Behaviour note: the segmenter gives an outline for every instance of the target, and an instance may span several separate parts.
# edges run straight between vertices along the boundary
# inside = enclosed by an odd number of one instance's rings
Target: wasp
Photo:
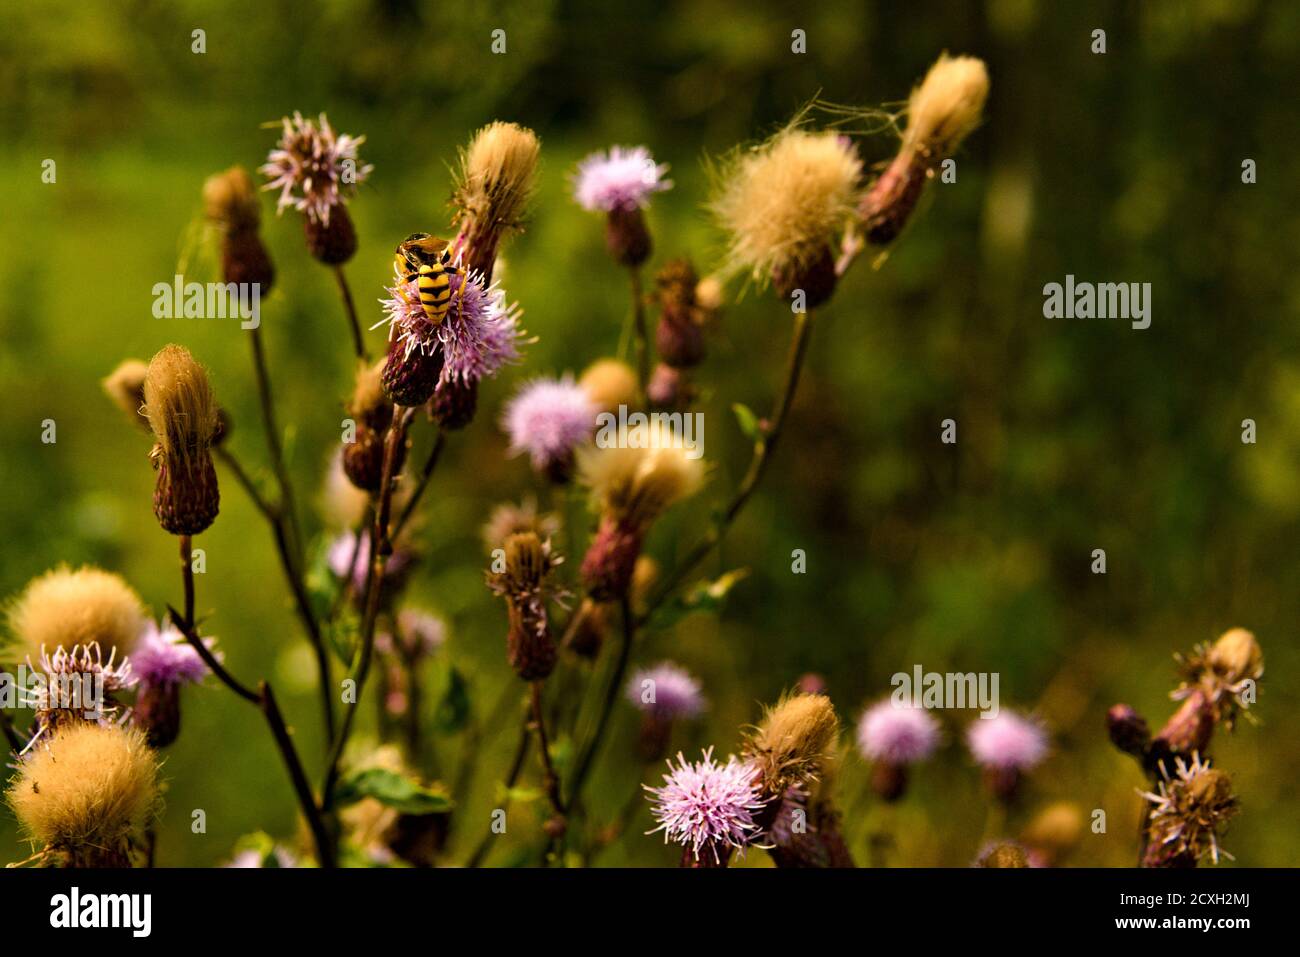
[[[448,241],[423,233],[413,233],[397,246],[395,253],[395,265],[403,283],[417,278],[420,302],[425,315],[432,324],[440,324],[448,313],[451,303],[450,281],[452,276],[461,276],[461,281],[457,296],[458,303],[464,292],[465,278],[463,271],[452,262]]]

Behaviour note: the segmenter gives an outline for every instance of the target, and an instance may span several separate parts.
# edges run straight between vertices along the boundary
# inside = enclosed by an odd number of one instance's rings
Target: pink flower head
[[[1030,770],[1042,761],[1048,750],[1047,733],[1039,723],[1011,712],[1002,712],[991,719],[976,719],[967,731],[967,743],[977,762],[986,768],[1001,769]]]
[[[366,138],[334,133],[324,113],[319,116],[319,126],[296,111],[292,118],[283,117],[281,138],[259,171],[268,178],[265,190],[279,189],[277,214],[290,206],[306,214],[310,220],[328,225],[331,210],[355,193],[355,189],[373,170],[373,166],[360,163],[356,151]]]
[[[190,683],[199,683],[210,671],[202,658],[175,627],[169,624],[159,626],[150,621],[131,653],[132,668],[141,684],[154,687],[178,686]],[[205,638],[205,645],[211,648],[215,640]]]
[[[355,531],[344,531],[339,534],[330,545],[326,558],[328,566],[336,578],[347,581],[356,594],[364,593],[370,562],[369,535],[363,534],[359,537]],[[410,550],[395,542],[393,553],[389,556],[385,574],[385,586],[397,580],[413,566],[416,557]]]
[[[674,663],[666,661],[647,669],[637,670],[629,680],[626,690],[627,698],[642,711],[664,719],[687,718],[698,716],[707,707],[699,681],[685,669]]]
[[[510,454],[529,453],[532,466],[541,472],[571,461],[574,450],[590,437],[595,428],[598,409],[584,390],[567,374],[559,380],[538,378],[524,384],[506,406],[502,418],[502,426],[510,439]]]
[[[924,708],[896,704],[889,698],[870,707],[864,711],[857,725],[857,742],[860,753],[869,760],[886,762],[896,765],[904,765],[926,760],[938,745],[941,738],[940,724],[932,714]]]
[[[518,360],[520,340],[524,334],[518,324],[520,312],[516,304],[507,304],[505,293],[494,283],[486,285],[478,274],[457,273],[450,277],[451,302],[446,316],[436,325],[429,320],[420,304],[417,278],[404,283],[397,276],[393,286],[387,288],[390,297],[381,301],[387,317],[376,325],[389,324],[389,337],[405,343],[406,355],[417,349],[427,356],[441,350],[444,359],[439,385],[454,381],[463,386],[495,374],[505,365]]]
[[[587,210],[609,212],[617,209],[627,211],[644,207],[650,194],[671,189],[672,182],[663,178],[668,170],[667,164],[656,164],[648,149],[643,146],[628,148],[614,146],[606,153],[602,151],[591,154],[580,163],[573,179],[575,200]]]
[[[413,657],[432,654],[446,642],[446,624],[441,618],[431,613],[416,608],[406,607],[399,612],[397,618],[398,627],[405,650]]]
[[[668,760],[669,774],[664,775],[665,784],[657,789],[642,785],[652,798],[652,814],[660,826],[646,833],[664,832],[665,843],[673,842],[690,847],[698,861],[701,848],[708,847],[717,859],[717,848],[722,845],[742,850],[757,828],[752,813],[762,808],[753,768],[730,755],[725,766],[715,763],[710,747],[703,752],[703,760],[692,764],[679,751],[677,768]]]

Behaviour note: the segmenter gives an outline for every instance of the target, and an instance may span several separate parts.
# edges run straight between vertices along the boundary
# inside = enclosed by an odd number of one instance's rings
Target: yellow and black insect
[[[457,299],[464,295],[464,273],[452,261],[448,241],[431,236],[426,233],[414,233],[398,245],[394,255],[398,272],[404,282],[418,278],[418,291],[421,305],[428,320],[436,325],[441,323],[451,308],[451,276],[461,276]]]

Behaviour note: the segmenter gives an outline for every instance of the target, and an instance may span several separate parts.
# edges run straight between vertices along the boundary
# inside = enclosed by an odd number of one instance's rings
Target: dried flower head
[[[857,725],[857,741],[859,750],[865,759],[899,765],[910,764],[927,760],[941,741],[941,730],[938,720],[927,710],[919,707],[897,706],[887,698],[864,711]]]
[[[1002,840],[986,844],[977,855],[974,867],[983,868],[1027,868],[1031,866],[1024,847],[1014,841]]]
[[[635,371],[625,362],[612,358],[602,358],[591,364],[581,375],[579,383],[599,410],[616,413],[621,405],[629,407],[635,403],[638,385]]]
[[[589,155],[581,161],[573,178],[574,199],[587,210],[608,212],[644,208],[652,194],[670,189],[673,183],[665,178],[668,168],[667,164],[657,164],[645,146],[628,147],[614,146],[608,152],[599,151]]]
[[[550,544],[530,531],[509,536],[504,543],[504,569],[499,572],[489,570],[487,577],[489,588],[507,600],[509,619],[507,638],[507,658],[521,679],[532,681],[547,677],[553,669],[557,656],[557,649],[550,633],[547,603],[554,590],[551,580],[553,570],[563,560],[552,553]]]
[[[1164,765],[1160,765],[1161,778],[1155,792],[1138,792],[1154,806],[1150,809],[1144,867],[1193,866],[1208,855],[1216,865],[1221,855],[1232,858],[1220,848],[1218,841],[1219,830],[1237,813],[1238,807],[1228,776],[1194,754],[1189,761],[1175,757],[1175,773],[1171,776]]]
[[[21,640],[30,654],[39,654],[46,648],[98,645],[110,649],[127,649],[134,644],[145,623],[144,609],[138,594],[119,576],[88,565],[76,570],[60,566],[32,580],[8,610],[8,623],[13,634]]]
[[[491,277],[501,238],[510,231],[522,228],[525,210],[533,194],[541,144],[533,131],[513,123],[496,121],[480,129],[461,154],[461,168],[454,196],[460,230],[456,248],[464,253],[464,260],[470,269]]]
[[[1184,679],[1172,696],[1175,700],[1191,699],[1199,692],[1212,710],[1214,722],[1224,721],[1230,729],[1239,707],[1245,709],[1253,700],[1253,696],[1244,695],[1264,674],[1264,663],[1262,651],[1254,635],[1245,629],[1235,628],[1226,632],[1212,645],[1200,644],[1191,655],[1178,657]]]
[[[526,496],[520,503],[503,503],[496,506],[482,530],[483,541],[489,551],[501,547],[510,535],[523,532],[532,532],[545,541],[558,534],[560,527],[559,517],[552,513],[539,513],[536,499]]]
[[[728,270],[748,272],[760,285],[775,280],[782,295],[797,287],[806,290],[810,307],[829,297],[834,282],[832,250],[853,214],[863,170],[862,163],[850,141],[834,133],[806,131],[790,125],[764,144],[733,157],[722,166],[712,210],[728,236]],[[831,268],[828,287],[825,273],[828,263]]]
[[[584,389],[567,374],[559,379],[537,378],[522,385],[506,406],[502,416],[502,426],[510,439],[509,454],[528,453],[533,467],[558,482],[566,482],[572,470],[575,449],[591,437],[595,429],[597,409]]]
[[[665,843],[679,843],[700,863],[702,855],[716,865],[724,865],[733,850],[742,850],[758,829],[753,814],[763,807],[755,782],[755,770],[731,755],[725,764],[718,764],[713,757],[713,748],[705,749],[702,761],[688,763],[679,751],[677,767],[668,761],[669,773],[663,776],[664,785],[656,788],[643,785],[652,803],[652,813],[659,826],[648,833],[663,832]]]
[[[627,698],[639,709],[665,719],[690,718],[698,715],[707,707],[699,681],[684,668],[672,662],[665,661],[651,667],[636,671],[629,680],[626,689]]]
[[[759,770],[762,794],[768,798],[778,797],[794,786],[805,787],[820,777],[825,765],[833,756],[839,732],[839,722],[829,698],[823,695],[789,694],[766,711],[763,721],[747,735],[744,751],[747,757]]]
[[[989,87],[988,72],[982,60],[968,56],[951,57],[945,52],[929,70],[922,83],[912,91],[908,106],[908,123],[904,135],[904,152],[920,153],[933,163],[951,155],[965,137],[979,124]]]
[[[220,428],[219,412],[205,371],[184,347],[172,344],[163,348],[150,362],[144,386],[145,412],[158,443],[151,454],[158,475],[154,498],[155,513],[164,529],[179,536],[197,534],[207,528],[216,517],[219,507],[219,493],[215,469],[209,450]]]
[[[993,718],[976,720],[968,727],[967,742],[973,756],[980,765],[986,768],[1026,771],[1036,767],[1048,752],[1048,736],[1040,723],[1008,711],[1002,711]]]
[[[102,382],[103,390],[114,403],[118,406],[131,422],[143,429],[149,429],[148,421],[142,413],[144,402],[144,384],[149,366],[141,360],[129,359],[120,363]]]
[[[280,191],[277,203],[277,214],[290,207],[304,213],[309,221],[329,225],[333,211],[340,209],[373,170],[373,166],[359,162],[357,151],[366,138],[334,133],[324,112],[319,115],[319,124],[295,112],[292,117],[281,118],[281,138],[259,171],[269,180],[262,189]]]
[[[129,866],[131,849],[156,813],[159,805],[157,759],[139,730],[112,725],[72,723],[57,730],[18,765],[18,773],[6,796],[28,838],[49,852],[65,856],[71,866]]]
[[[705,481],[706,468],[701,458],[691,456],[681,439],[666,425],[648,424],[643,426],[630,426],[616,444],[605,447],[585,447],[577,451],[581,480],[589,486],[602,511],[616,518],[620,523],[637,528],[646,528],[672,505],[697,493]]]

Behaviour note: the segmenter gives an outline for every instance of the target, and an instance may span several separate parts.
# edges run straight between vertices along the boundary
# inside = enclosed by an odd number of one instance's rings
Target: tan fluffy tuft
[[[862,164],[851,145],[835,133],[803,131],[791,125],[759,147],[733,155],[718,171],[712,211],[728,235],[728,272],[748,272],[758,283],[765,283],[777,273],[797,272],[820,258],[837,243],[838,234],[852,216],[862,176]]]
[[[203,197],[206,217],[211,221],[230,231],[254,228],[258,225],[260,217],[256,186],[248,173],[243,167],[235,166],[227,170],[208,177],[203,186]]]
[[[638,385],[635,371],[625,362],[612,358],[603,358],[594,361],[582,374],[578,382],[593,403],[602,411],[616,413],[620,405],[630,406],[635,404]]]
[[[705,483],[706,469],[702,458],[690,458],[667,426],[648,425],[641,428],[629,428],[627,438],[646,447],[632,447],[628,440],[610,447],[588,446],[577,451],[579,474],[584,484],[588,485],[601,509],[625,524],[645,529],[674,504],[695,494]]]
[[[908,122],[904,137],[904,151],[921,151],[932,163],[950,155],[980,122],[989,87],[989,78],[984,62],[977,58],[966,56],[950,57],[945,52],[931,68],[920,85],[913,90],[908,104]]]
[[[172,344],[163,348],[150,361],[144,387],[145,413],[164,454],[184,462],[210,446],[219,424],[218,410],[205,370],[184,347]]]
[[[26,835],[35,843],[56,849],[92,848],[111,851],[124,848],[144,830],[158,810],[158,760],[139,729],[77,721],[65,725],[39,744],[19,766],[19,771],[6,796]]]
[[[765,793],[768,797],[782,795],[791,786],[806,786],[819,778],[834,760],[839,730],[839,722],[829,698],[823,695],[809,694],[793,694],[785,697],[766,712],[764,719],[749,735],[745,750],[762,773]]]
[[[103,391],[126,415],[128,419],[142,428],[148,429],[148,423],[142,412],[144,401],[144,385],[149,366],[141,360],[129,359],[120,363],[102,382]]]
[[[74,570],[62,565],[31,581],[8,610],[8,626],[34,658],[44,648],[52,652],[60,646],[66,648],[98,642],[106,654],[115,647],[120,653],[129,650],[142,630],[145,618],[144,608],[137,593],[119,576],[90,566]]]
[[[533,131],[514,123],[495,121],[479,130],[461,156],[461,170],[456,192],[456,203],[464,213],[489,221],[489,225],[514,228],[520,225],[524,210],[535,188],[535,176],[540,154],[540,141]]]

